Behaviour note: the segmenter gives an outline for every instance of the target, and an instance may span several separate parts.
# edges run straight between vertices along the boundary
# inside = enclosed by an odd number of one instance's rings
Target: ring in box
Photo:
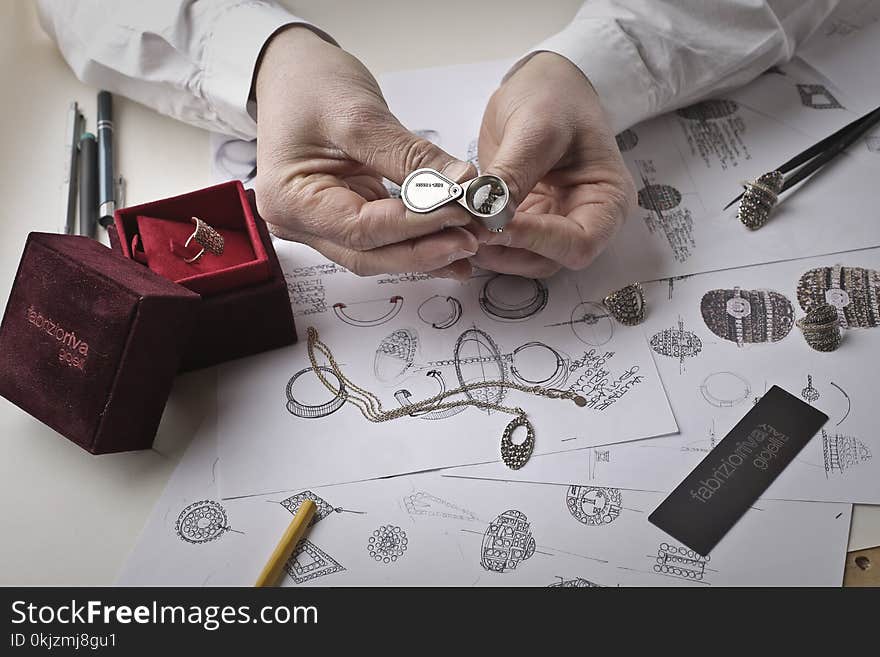
[[[33,233],[28,237],[0,330],[0,394],[83,448],[95,454],[150,448],[176,372],[211,365],[289,344],[296,339],[286,283],[264,222],[256,214],[253,195],[235,181],[194,192],[117,211],[110,235],[113,251],[86,237]],[[182,262],[181,255],[190,257],[184,243],[193,230],[192,216],[198,216],[224,236],[224,255],[205,254],[192,264]]]

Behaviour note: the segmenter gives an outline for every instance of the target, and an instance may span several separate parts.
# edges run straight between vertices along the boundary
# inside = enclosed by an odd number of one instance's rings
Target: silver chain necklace
[[[394,420],[422,411],[441,411],[468,406],[507,413],[515,416],[503,432],[500,446],[502,459],[510,469],[519,469],[528,461],[534,448],[534,429],[524,409],[483,401],[471,397],[466,394],[475,390],[496,389],[511,389],[552,399],[565,399],[573,401],[578,407],[586,406],[585,398],[571,391],[537,386],[527,386],[508,381],[493,380],[470,383],[445,391],[419,402],[410,403],[403,407],[388,411],[383,409],[380,399],[373,393],[353,383],[341,370],[328,346],[320,341],[318,332],[313,326],[307,329],[308,340],[307,345],[309,358],[313,372],[331,394],[338,395],[343,387],[347,391],[346,400],[356,406],[367,420],[378,423]],[[319,365],[315,352],[322,354],[329,364],[329,369],[338,380],[339,388],[326,377],[327,367]],[[526,429],[526,438],[519,444],[513,442],[512,436],[518,426]],[[445,401],[456,395],[464,395],[463,399]]]

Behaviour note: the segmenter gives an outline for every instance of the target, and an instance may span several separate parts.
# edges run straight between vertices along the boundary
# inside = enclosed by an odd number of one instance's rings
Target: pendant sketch
[[[289,576],[298,584],[302,584],[307,581],[347,570],[339,562],[307,539],[302,539],[297,545],[290,558],[285,565],[285,569]]]
[[[749,382],[742,376],[736,373],[728,371],[723,371],[710,374],[701,382],[700,391],[704,399],[710,404],[719,408],[728,408],[733,407],[747,400],[752,392]]]
[[[796,86],[803,106],[814,109],[844,109],[843,107],[830,91],[824,85],[816,84],[797,84]]]
[[[198,544],[210,542],[220,538],[225,532],[230,530],[227,515],[223,506],[214,500],[202,500],[193,503],[184,508],[179,515],[175,524],[175,531],[181,540],[194,544]]]
[[[680,374],[684,371],[685,360],[699,355],[702,349],[702,343],[699,337],[691,331],[685,330],[682,318],[679,315],[677,328],[667,328],[654,334],[651,338],[649,344],[652,350],[657,354],[679,360]]]
[[[672,545],[664,542],[659,545],[656,556],[651,556],[655,561],[653,568],[655,573],[687,580],[703,581],[706,575],[707,567],[711,556],[702,556],[685,547]]]
[[[627,129],[614,136],[619,149],[622,153],[631,150],[636,147],[639,141],[637,133],[631,129]]]
[[[341,507],[335,508],[322,498],[310,490],[306,490],[285,499],[279,503],[292,514],[295,514],[304,500],[309,499],[313,501],[316,505],[316,510],[309,524],[310,527],[335,512],[340,514],[343,510]]]
[[[458,414],[467,409],[466,405],[458,407],[441,409],[430,408],[417,411],[413,411],[408,414],[412,417],[418,417],[425,420],[440,420],[448,418]],[[413,394],[406,388],[395,391],[394,396],[402,408],[412,405],[411,399]],[[446,392],[446,383],[441,373],[437,370],[431,370],[427,372],[426,376],[436,381],[439,387],[439,391],[432,396],[440,395]],[[434,406],[440,405],[444,401],[439,401]]]
[[[459,300],[451,296],[433,295],[421,303],[416,311],[421,321],[436,329],[446,329],[452,327],[461,319],[462,313],[462,305]]]
[[[338,391],[330,400],[318,403],[307,403],[303,400],[309,398],[317,393],[329,394],[326,388],[318,379],[311,367],[304,368],[292,376],[286,385],[287,410],[295,416],[307,419],[315,419],[325,417],[335,412],[344,405],[347,398],[347,391],[344,385],[330,367],[319,366],[319,370],[328,378]],[[301,388],[298,392],[294,392],[297,388]],[[303,382],[308,380],[308,384]]]
[[[426,516],[468,521],[477,521],[476,515],[472,512],[433,495],[425,491],[418,491],[403,498],[404,507],[408,514],[415,516]]]
[[[413,329],[402,328],[394,331],[382,339],[375,352],[374,361],[374,375],[377,380],[383,383],[390,383],[402,379],[408,372],[413,365],[419,350],[420,341],[418,335]]]
[[[351,302],[347,303],[338,302],[333,305],[333,311],[340,320],[347,324],[357,327],[372,327],[384,324],[398,315],[403,306],[404,300],[402,296],[396,295],[388,299],[377,299]]]
[[[483,568],[489,571],[501,573],[516,569],[518,565],[532,557],[536,548],[536,543],[531,533],[529,522],[525,514],[515,509],[511,509],[504,512],[494,519],[489,525],[483,537],[481,548],[481,558],[480,562]]]
[[[619,488],[610,488],[575,485],[570,485],[566,494],[566,505],[570,514],[580,523],[590,526],[598,526],[610,524],[619,517],[622,507],[622,496]]]
[[[808,312],[819,305],[828,303],[836,307],[841,328],[868,328],[880,325],[880,271],[856,267],[846,267],[838,265],[831,267],[822,267],[809,270],[800,277],[797,287],[797,296],[799,304],[804,311]]]
[[[594,587],[601,588],[601,585],[592,582],[586,579],[579,577],[567,580],[559,577],[559,581],[549,585],[548,588],[592,588]]]
[[[505,322],[515,322],[524,321],[540,313],[545,307],[549,298],[549,291],[545,284],[537,279],[531,279],[512,275],[496,274],[489,278],[483,286],[479,294],[479,304],[484,313],[493,320]]]
[[[607,343],[613,338],[614,330],[614,320],[603,304],[591,301],[582,301],[573,308],[568,321],[545,325],[548,327],[569,326],[577,339],[588,346],[599,347]]]
[[[732,115],[738,111],[739,107],[735,101],[724,99],[710,99],[676,110],[676,114],[680,117],[688,120],[699,121],[704,121],[725,118]]]
[[[395,563],[407,551],[408,543],[406,532],[396,525],[383,525],[374,531],[368,540],[367,551],[375,561],[385,564]]]
[[[822,433],[824,468],[827,476],[832,473],[843,475],[853,467],[871,460],[872,456],[870,448],[857,438],[839,434],[829,435],[823,428]]]
[[[807,375],[807,385],[801,391],[800,395],[805,401],[812,404],[820,398],[820,392],[813,386],[812,375]]]
[[[682,200],[682,194],[675,188],[671,186],[663,184],[646,184],[637,193],[638,205],[644,209],[649,210],[653,210],[666,211],[671,210],[679,206]]]
[[[794,310],[790,301],[782,294],[769,290],[743,290],[738,287],[731,289],[717,289],[706,292],[701,300],[701,314],[706,325],[714,334],[723,339],[734,342],[740,347],[746,344],[754,344],[780,341],[788,335],[794,323]]]

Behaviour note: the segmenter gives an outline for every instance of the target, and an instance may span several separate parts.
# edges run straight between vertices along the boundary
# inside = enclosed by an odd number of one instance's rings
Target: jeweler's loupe
[[[448,178],[437,171],[429,168],[422,168],[410,173],[401,185],[401,198],[408,209],[418,213],[427,213],[453,201],[457,202],[482,223],[489,231],[498,232],[513,218],[515,210],[511,205],[509,189],[502,179],[493,175],[482,175],[460,184]]]

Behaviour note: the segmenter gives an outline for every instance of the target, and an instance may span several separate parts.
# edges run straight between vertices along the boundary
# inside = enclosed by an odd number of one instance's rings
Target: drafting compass
[[[509,189],[502,179],[493,175],[482,175],[459,184],[433,169],[423,168],[414,171],[407,176],[401,187],[401,198],[408,209],[417,213],[427,213],[451,202],[457,202],[462,206],[489,230],[495,232],[501,232],[514,216],[515,208],[511,206]]]

